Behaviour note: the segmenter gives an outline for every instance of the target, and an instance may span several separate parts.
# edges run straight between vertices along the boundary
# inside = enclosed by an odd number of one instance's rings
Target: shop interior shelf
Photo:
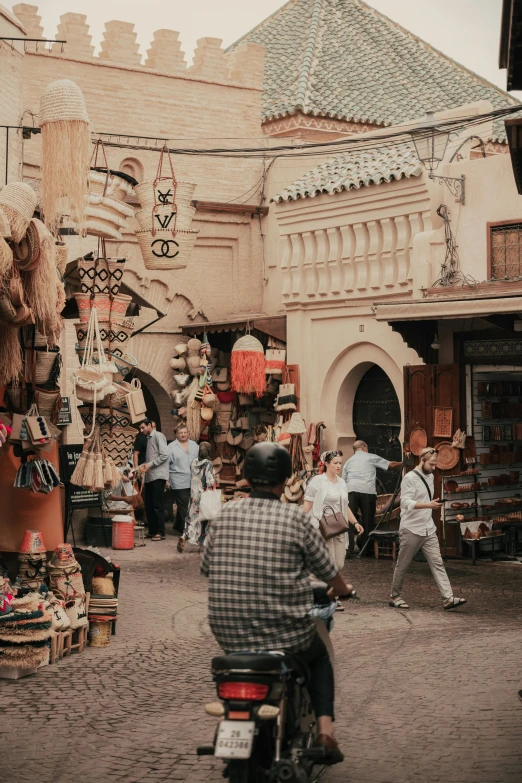
[[[497,425],[501,425],[503,423],[516,423],[522,421],[522,417],[507,417],[487,418],[480,416],[475,416],[475,424],[479,426],[485,422],[492,422]]]
[[[443,480],[454,479],[466,479],[469,481],[478,476],[479,476],[481,471],[472,474],[468,474],[462,475],[463,474],[445,475],[443,476]]]
[[[498,485],[490,487],[463,491],[457,492],[448,492],[444,489],[444,497],[451,497],[455,503],[454,497],[457,496],[473,494],[481,494],[485,492],[489,492],[502,491],[508,488],[512,489],[514,488],[521,489],[519,482],[518,484]]]
[[[518,466],[522,467],[522,461],[514,461],[516,462],[502,463],[491,463],[487,465],[481,465],[481,472],[487,470],[493,470],[491,469],[501,470],[509,467]]]

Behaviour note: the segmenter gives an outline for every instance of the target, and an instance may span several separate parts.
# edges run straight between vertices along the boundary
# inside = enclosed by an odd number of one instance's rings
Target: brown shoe
[[[177,547],[177,551],[182,554],[185,546],[185,539],[182,537],[181,536],[178,540]]]
[[[329,765],[340,763],[344,760],[344,756],[334,738],[325,734],[320,734],[317,738],[314,744],[315,747],[324,747],[326,755],[325,754],[324,764]]]

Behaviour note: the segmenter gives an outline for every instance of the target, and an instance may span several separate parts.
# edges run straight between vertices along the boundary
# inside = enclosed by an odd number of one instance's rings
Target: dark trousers
[[[298,657],[305,661],[310,670],[310,680],[308,684],[308,690],[316,718],[326,716],[334,718],[334,674],[332,664],[326,646],[317,633],[310,647],[304,651],[297,653]]]
[[[177,508],[176,516],[174,520],[174,529],[178,531],[182,535],[185,529],[185,525],[188,515],[191,493],[190,487],[185,489],[178,489],[172,490],[173,502],[176,504]]]
[[[157,479],[144,484],[144,500],[149,534],[152,536],[158,534],[165,536],[165,518],[163,496],[166,483],[164,479]]]
[[[364,529],[364,533],[357,537],[357,544],[360,551],[366,542],[369,534],[375,527],[376,499],[376,495],[357,492],[349,492],[349,508],[356,517],[360,510],[360,522]],[[353,529],[350,525],[350,541],[349,550],[352,554],[354,547],[354,539]]]

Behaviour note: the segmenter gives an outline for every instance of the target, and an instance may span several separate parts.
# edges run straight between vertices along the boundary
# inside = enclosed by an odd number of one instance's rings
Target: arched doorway
[[[368,444],[369,451],[392,461],[402,461],[402,451],[399,439],[401,427],[401,417],[400,404],[392,382],[386,373],[377,365],[373,365],[365,373],[361,379],[356,391],[353,406],[353,428],[356,438],[363,440]],[[378,478],[387,492],[393,492],[397,479],[397,473],[378,470]]]

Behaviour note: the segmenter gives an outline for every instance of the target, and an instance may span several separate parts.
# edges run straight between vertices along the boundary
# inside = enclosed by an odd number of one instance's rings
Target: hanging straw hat
[[[11,239],[11,231],[8,219],[3,210],[4,209],[0,209],[0,237],[7,239]]]
[[[80,89],[76,83],[67,79],[58,79],[48,84],[41,96],[39,118],[41,127],[44,124],[59,121],[67,121],[76,120],[89,123],[89,120],[83,95]]]
[[[291,417],[289,423],[287,432],[291,435],[301,435],[306,433],[306,426],[302,416],[299,412],[294,412]]]
[[[265,360],[264,351],[261,342],[251,334],[246,335],[237,340],[232,349],[231,362],[232,387],[235,391],[260,397],[266,392]]]
[[[5,216],[8,219],[12,238],[15,242],[20,242],[24,236],[26,232],[35,209],[37,205],[37,197],[35,192],[28,184],[21,182],[14,182],[4,186],[0,192],[0,207]]]
[[[14,254],[20,271],[27,272],[35,268],[40,257],[40,249],[39,236],[34,221],[31,220],[24,236],[20,242],[14,244]]]

